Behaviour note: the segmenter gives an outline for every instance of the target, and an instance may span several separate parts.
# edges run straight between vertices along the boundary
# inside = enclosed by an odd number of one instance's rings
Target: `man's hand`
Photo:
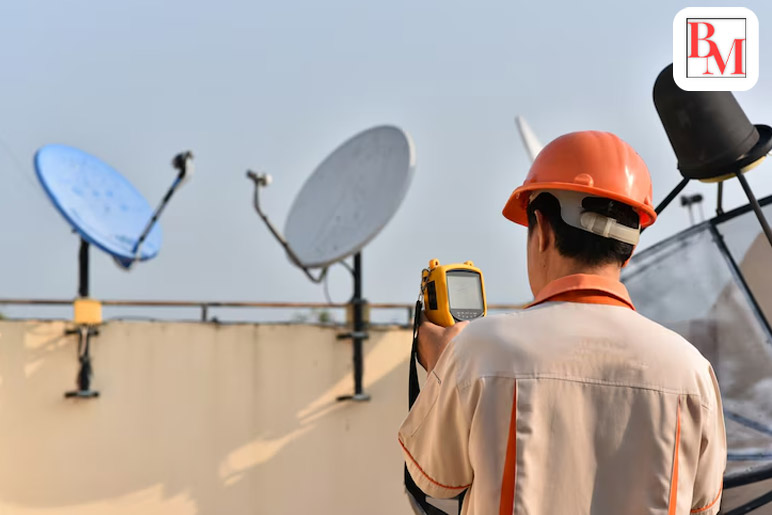
[[[468,321],[458,322],[454,325],[446,328],[429,322],[422,311],[418,335],[417,344],[418,361],[425,369],[428,373],[434,368],[442,353],[450,341],[454,339],[468,324]]]

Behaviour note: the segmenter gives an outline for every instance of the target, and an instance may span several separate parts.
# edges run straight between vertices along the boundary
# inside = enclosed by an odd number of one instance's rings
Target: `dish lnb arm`
[[[246,174],[248,178],[254,182],[255,187],[253,201],[254,208],[271,233],[282,246],[293,263],[300,268],[312,282],[317,283],[322,282],[327,272],[327,268],[323,268],[318,277],[313,276],[307,267],[303,265],[299,258],[293,251],[284,237],[269,219],[267,215],[262,209],[260,203],[260,191],[261,187],[266,187],[271,184],[272,180],[271,174],[263,173],[258,173],[248,169]]]
[[[193,154],[190,150],[178,154],[173,158],[172,163],[173,168],[177,169],[179,172],[149,220],[134,246],[133,253],[133,259],[127,264],[118,262],[123,266],[128,269],[141,258],[141,251],[143,243],[157,222],[164,209],[174,193],[181,184],[192,175],[193,169]]]

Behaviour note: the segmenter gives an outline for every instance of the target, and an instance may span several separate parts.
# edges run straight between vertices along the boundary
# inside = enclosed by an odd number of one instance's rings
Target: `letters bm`
[[[725,59],[723,58],[716,42],[711,39],[715,33],[715,28],[712,23],[704,21],[689,21],[690,49],[688,58],[701,58],[705,59],[706,69],[701,75],[714,75],[709,69],[709,62],[711,58],[715,60],[716,65],[721,75],[724,75],[731,56],[734,55],[734,70],[730,75],[740,76],[744,76],[745,72],[743,68],[743,57],[745,38],[737,38],[733,40],[732,45]],[[709,51],[704,55],[700,55],[699,50],[699,41],[707,42]],[[701,25],[706,27],[706,32],[703,37],[699,37],[700,27]]]

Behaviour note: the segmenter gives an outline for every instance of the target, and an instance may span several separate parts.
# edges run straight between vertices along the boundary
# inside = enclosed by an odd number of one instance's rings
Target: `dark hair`
[[[556,248],[561,255],[575,260],[589,267],[615,263],[621,266],[630,258],[634,249],[633,245],[591,233],[568,225],[561,218],[560,204],[557,198],[551,194],[543,192],[530,202],[527,209],[529,236],[537,223],[535,211],[540,211],[555,233]],[[582,206],[585,211],[589,211],[613,218],[623,225],[635,228],[639,227],[639,216],[630,206],[613,200],[602,198],[588,197],[583,200]]]

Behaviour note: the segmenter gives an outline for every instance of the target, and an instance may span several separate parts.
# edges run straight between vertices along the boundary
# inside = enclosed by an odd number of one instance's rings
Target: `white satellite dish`
[[[274,235],[284,247],[290,258],[313,282],[320,282],[324,278],[326,268],[358,252],[377,235],[393,216],[403,200],[412,179],[415,167],[415,150],[411,139],[405,131],[395,126],[377,126],[359,133],[342,144],[321,163],[307,180],[292,205],[286,223],[284,236],[277,230],[260,207],[259,198],[260,187],[268,185],[271,181],[270,175],[246,172],[256,185],[254,201],[255,208]],[[319,277],[314,277],[308,269],[323,269]]]
[[[357,252],[376,236],[393,216],[404,198],[413,176],[415,164],[414,147],[408,135],[401,129],[391,126],[379,126],[359,133],[341,145],[324,160],[307,180],[294,201],[285,225],[286,240],[302,265],[309,268],[324,268]]]
[[[271,182],[271,176],[248,171],[247,176],[255,182],[254,207],[271,232],[286,250],[289,257],[313,282],[320,282],[325,278],[328,267],[353,255],[353,267],[349,267],[354,279],[354,292],[350,302],[353,308],[353,331],[338,337],[351,338],[354,344],[354,394],[338,398],[366,401],[370,397],[362,390],[363,363],[362,344],[367,335],[363,309],[361,253],[362,248],[375,237],[395,214],[405,196],[412,179],[415,167],[415,152],[413,143],[406,132],[395,126],[377,126],[359,133],[345,142],[335,150],[320,164],[303,185],[292,206],[286,222],[285,237],[276,228],[261,209],[259,198],[259,190]],[[316,278],[309,270],[322,269]]]

